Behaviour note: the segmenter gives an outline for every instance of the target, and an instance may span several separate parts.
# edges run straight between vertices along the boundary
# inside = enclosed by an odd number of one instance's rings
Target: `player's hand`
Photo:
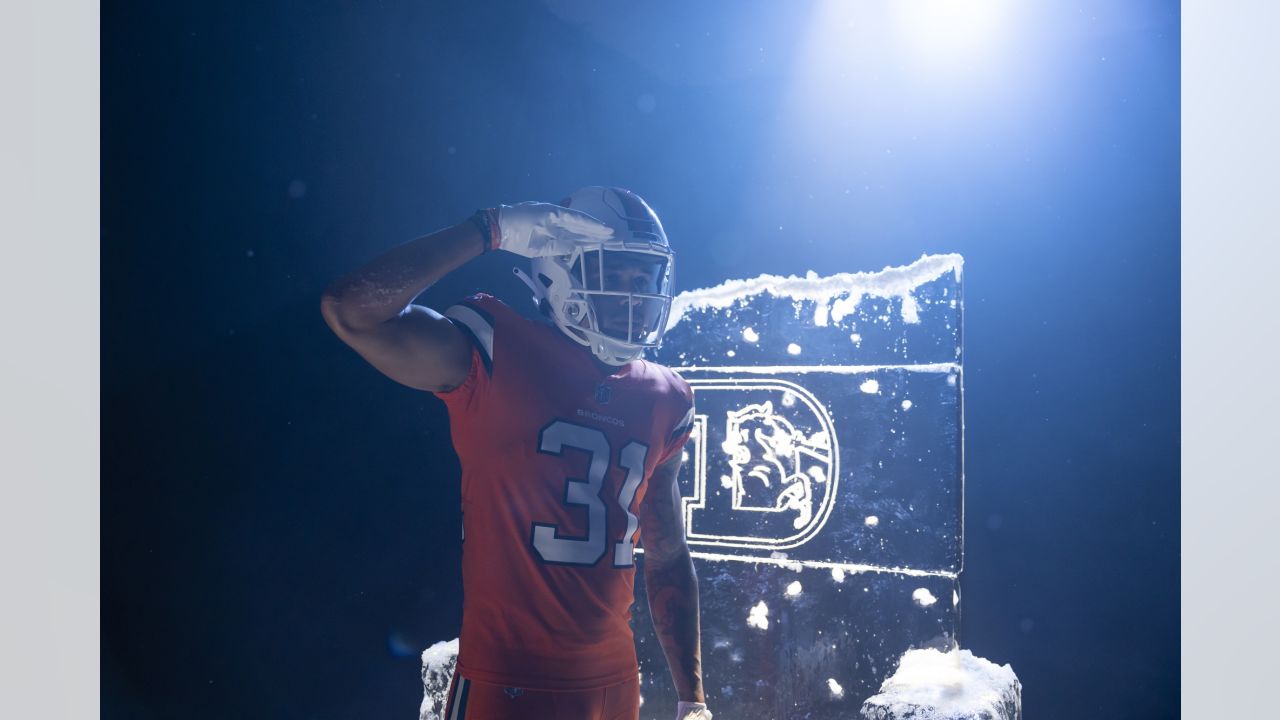
[[[498,248],[526,257],[542,257],[570,254],[577,246],[610,239],[613,235],[613,230],[585,213],[549,203],[533,202],[524,202],[513,205],[503,205],[498,208]]]
[[[712,714],[707,708],[706,704],[692,702],[680,701],[678,706],[676,720],[712,720]]]

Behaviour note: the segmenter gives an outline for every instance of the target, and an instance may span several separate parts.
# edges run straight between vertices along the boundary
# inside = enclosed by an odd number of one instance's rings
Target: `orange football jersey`
[[[624,681],[638,672],[629,614],[634,597],[634,548],[639,536],[638,512],[653,468],[683,448],[693,421],[693,402],[690,388],[672,369],[640,359],[619,367],[601,368],[587,348],[572,341],[553,325],[526,319],[493,297],[478,294],[448,309],[445,314],[474,341],[471,369],[462,386],[436,395],[447,404],[453,441],[462,466],[464,603],[458,669],[467,678],[510,686],[556,690],[591,689]]]

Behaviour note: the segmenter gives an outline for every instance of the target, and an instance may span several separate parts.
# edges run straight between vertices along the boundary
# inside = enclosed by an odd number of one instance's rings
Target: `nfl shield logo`
[[[595,391],[595,399],[596,403],[601,405],[608,404],[611,397],[611,389],[603,383],[596,386]]]

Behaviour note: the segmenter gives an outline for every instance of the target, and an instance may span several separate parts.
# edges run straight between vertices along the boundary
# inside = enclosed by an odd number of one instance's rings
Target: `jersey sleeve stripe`
[[[492,373],[493,337],[494,333],[492,319],[466,303],[452,306],[444,314],[467,334],[480,351],[487,372]]]
[[[691,406],[683,419],[679,422],[671,434],[669,440],[673,440],[677,438],[689,429],[692,424],[694,419],[695,409]]]

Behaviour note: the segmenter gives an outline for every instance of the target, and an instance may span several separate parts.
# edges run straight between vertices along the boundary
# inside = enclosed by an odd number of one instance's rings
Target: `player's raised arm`
[[[325,291],[320,306],[325,321],[336,335],[385,375],[407,386],[430,391],[448,390],[460,384],[467,375],[472,357],[467,337],[442,315],[428,308],[412,304],[412,300],[440,278],[483,252],[486,242],[476,223],[467,221],[395,247],[364,266],[335,280]]]
[[[681,706],[677,717],[683,718],[687,712],[698,718],[711,718],[703,705],[705,701],[701,667],[698,583],[684,533],[679,490],[675,480],[681,463],[681,452],[675,452],[672,457],[655,469],[639,516],[644,550],[644,573],[647,597],[654,626],[668,663]]]
[[[450,390],[464,381],[470,368],[471,352],[467,337],[443,315],[427,307],[412,304],[412,300],[448,273],[489,249],[503,249],[528,257],[559,252],[577,242],[609,237],[612,231],[582,213],[543,203],[523,203],[479,211],[473,218],[393,248],[362,267],[334,281],[322,295],[321,310],[326,323],[345,342],[385,375],[407,386],[430,391]]]

